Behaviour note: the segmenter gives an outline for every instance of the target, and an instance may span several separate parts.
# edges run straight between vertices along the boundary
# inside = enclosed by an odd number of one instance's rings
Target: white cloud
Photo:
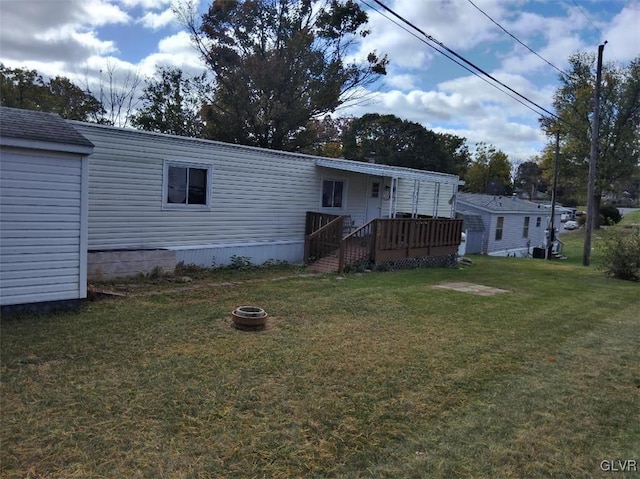
[[[467,76],[458,78],[440,83],[438,87],[445,92],[458,94],[465,98],[472,98],[485,104],[496,105],[506,114],[513,116],[521,116],[525,118],[537,118],[537,114],[517,101],[519,100],[526,103],[533,108],[537,108],[503,87],[495,88],[477,76]],[[503,83],[530,100],[547,109],[551,108],[553,90],[545,87],[537,86],[527,79],[519,75],[504,73],[496,73],[492,75]]]
[[[430,1],[397,0],[387,3],[390,8],[430,36],[454,49],[468,49],[496,37],[495,27],[489,20],[482,16],[467,2],[462,0]],[[368,10],[369,20],[368,27],[371,33],[362,41],[359,52],[360,57],[373,50],[388,54],[393,64],[401,67],[416,68],[425,67],[434,56],[439,55],[423,41],[424,36],[378,6],[376,8],[379,12]],[[484,10],[497,17],[504,15],[506,5],[512,3],[504,0],[491,0],[483,3]]]
[[[494,26],[471,5],[465,0],[432,1],[420,2],[412,0],[395,0],[393,9],[416,26],[439,41],[455,49],[459,48],[464,49],[473,47],[491,38],[495,38],[497,34]],[[506,8],[511,2],[504,0],[492,0],[478,3],[490,16],[500,18],[504,13]]]
[[[183,31],[162,39],[158,44],[156,52],[145,57],[139,64],[141,70],[145,76],[152,76],[158,66],[166,66],[179,68],[189,74],[199,74],[206,68],[201,59],[199,54],[192,44],[189,34]]]
[[[110,24],[123,23],[127,23],[131,21],[131,17],[117,5],[101,0],[88,0],[86,1],[72,2],[76,10],[75,19],[77,23],[82,23],[94,26],[102,26]],[[66,0],[62,2],[50,2],[56,4],[64,3],[70,0]]]
[[[101,54],[114,53],[116,49],[113,42],[99,39],[92,27],[115,23],[127,23],[131,18],[117,6],[100,0],[64,0],[56,2],[23,2],[18,1],[0,2],[0,41],[2,58],[5,63],[22,64],[25,60],[76,63],[85,59],[92,54]]]
[[[177,20],[174,13],[171,9],[168,9],[161,12],[162,13],[147,12],[143,17],[138,20],[144,27],[156,30],[160,29],[173,24],[178,24]]]
[[[385,79],[385,85],[393,87],[398,88],[404,91],[411,90],[415,88],[415,75],[409,74],[400,74],[388,73]]]
[[[140,7],[147,10],[159,9],[172,4],[173,0],[119,0],[122,4],[128,8],[133,8]]]
[[[610,26],[603,31],[604,37],[609,43],[607,46],[607,57],[613,60],[620,61],[629,61],[637,57],[640,52],[640,2],[635,2],[626,5],[619,14],[615,16]]]

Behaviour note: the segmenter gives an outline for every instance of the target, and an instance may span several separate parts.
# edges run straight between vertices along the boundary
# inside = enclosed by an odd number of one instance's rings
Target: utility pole
[[[549,242],[547,250],[547,259],[549,260],[553,259],[553,244],[556,238],[555,235],[555,221],[556,199],[556,193],[558,177],[559,159],[559,144],[560,132],[558,128],[556,132],[555,157],[554,164],[553,181],[552,192],[551,215],[549,230]]]
[[[595,193],[595,187],[596,167],[598,152],[599,122],[600,98],[600,87],[602,75],[602,69],[603,51],[607,41],[598,46],[598,54],[595,89],[594,94],[594,110],[591,137],[591,143],[589,167],[587,209],[585,229],[585,235],[583,255],[583,266],[590,266],[591,242],[592,232],[595,221],[599,212],[595,211],[596,202],[594,197]]]

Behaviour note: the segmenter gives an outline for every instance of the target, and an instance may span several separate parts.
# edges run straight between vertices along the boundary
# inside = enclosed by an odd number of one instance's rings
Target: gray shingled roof
[[[57,114],[26,110],[4,107],[0,107],[0,137],[17,139],[22,140],[29,140],[87,147],[93,147],[94,145],[71,125]]]
[[[508,212],[517,213],[543,213],[549,210],[541,205],[515,197],[507,196],[503,196],[469,193],[458,193],[457,198],[457,203],[462,207],[458,209],[464,209],[464,206],[469,206],[481,209],[490,212],[504,213]]]

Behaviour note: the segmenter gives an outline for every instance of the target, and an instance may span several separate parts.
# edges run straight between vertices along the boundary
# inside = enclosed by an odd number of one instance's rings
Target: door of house
[[[366,223],[374,219],[381,217],[382,200],[384,187],[383,179],[379,177],[370,177],[368,183],[366,210]]]

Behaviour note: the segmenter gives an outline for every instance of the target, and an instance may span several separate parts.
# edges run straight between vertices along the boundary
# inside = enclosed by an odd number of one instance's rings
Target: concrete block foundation
[[[169,273],[174,271],[176,264],[176,256],[175,251],[165,250],[116,250],[112,251],[88,252],[88,268],[87,277],[88,281],[103,281],[132,276],[140,274],[149,274],[158,270],[164,273]]]

